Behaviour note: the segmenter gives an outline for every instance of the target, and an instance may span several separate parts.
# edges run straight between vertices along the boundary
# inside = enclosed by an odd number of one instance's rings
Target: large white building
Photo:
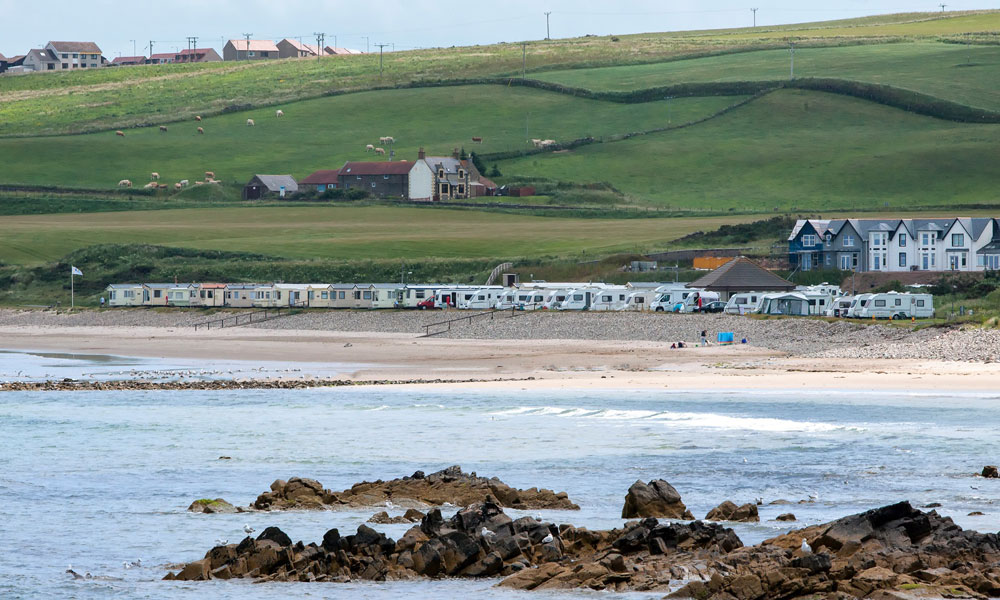
[[[878,219],[798,220],[788,239],[790,264],[803,270],[832,269],[877,272],[930,271],[979,271],[1000,269],[1000,223],[997,219],[959,217],[942,219]]]

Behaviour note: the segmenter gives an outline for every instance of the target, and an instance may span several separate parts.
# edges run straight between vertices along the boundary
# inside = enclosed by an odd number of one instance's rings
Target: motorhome
[[[406,284],[400,291],[398,295],[398,308],[416,309],[420,303],[429,298],[434,298],[437,291],[455,286],[427,284],[418,285],[412,284]]]
[[[688,295],[683,301],[681,312],[697,312],[698,307],[720,300],[720,295],[716,292],[701,290],[693,290],[694,293]]]
[[[567,292],[563,300],[553,307],[555,310],[589,310],[593,304],[595,299],[601,290],[593,288],[580,288]]]
[[[493,309],[499,296],[503,291],[503,287],[497,286],[495,287],[485,287],[474,290],[469,294],[462,294],[457,306],[459,309],[472,310],[486,310]]]
[[[657,289],[658,295],[650,305],[649,310],[657,312],[678,312],[687,298],[698,290],[680,287],[666,287]]]
[[[825,316],[829,317],[846,318],[854,298],[850,296],[839,296],[832,299],[827,308]]]
[[[626,307],[629,296],[634,293],[631,289],[625,286],[609,286],[599,290],[589,310],[598,311],[613,311],[622,310]]]
[[[732,295],[729,299],[724,310],[725,314],[736,314],[741,315],[753,312],[757,307],[761,298],[765,292],[740,292]]]
[[[857,313],[857,318],[876,319],[890,319],[895,320],[913,318],[929,318],[934,316],[933,296],[929,294],[918,294],[892,292],[873,294]]]
[[[804,286],[797,286],[794,291],[809,293],[816,293],[828,295],[832,297],[843,296],[843,292],[839,286],[824,282],[820,284]]]
[[[659,293],[654,289],[647,289],[649,290],[635,291],[630,293],[626,298],[624,304],[619,310],[632,311],[646,311],[653,310],[651,307],[654,301],[659,297]]]

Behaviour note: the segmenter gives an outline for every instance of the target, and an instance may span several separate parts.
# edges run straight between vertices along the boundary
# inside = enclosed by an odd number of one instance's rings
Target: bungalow
[[[195,63],[218,62],[222,61],[222,58],[214,48],[199,48],[197,49],[185,49],[180,51],[176,54],[173,62],[178,63]]]
[[[258,174],[253,177],[243,189],[243,200],[254,200],[269,197],[276,197],[283,198],[287,195],[293,194],[298,192],[298,185],[294,178],[290,175],[262,175]]]
[[[329,46],[327,46],[323,49],[326,55],[356,55],[365,54],[365,52],[359,50],[353,49]]]
[[[140,306],[142,303],[142,292],[143,288],[142,284],[112,284],[106,287],[108,298],[108,306]]]
[[[338,189],[362,189],[374,196],[386,198],[396,198],[414,200],[431,200],[433,195],[433,175],[427,163],[422,160],[414,162],[401,161],[395,162],[384,161],[378,162],[348,162],[338,171]]]
[[[145,65],[148,59],[144,56],[138,56],[124,57],[120,56],[115,58],[111,62],[111,66],[126,66]]]
[[[240,308],[246,308],[254,306],[254,294],[259,285],[255,284],[231,284],[225,285],[225,306]]]
[[[297,183],[302,191],[314,190],[321,193],[329,189],[337,189],[340,170],[318,170]]]
[[[276,44],[279,52],[279,58],[300,58],[315,57],[319,55],[319,49],[317,46],[303,43],[289,38],[285,38]]]
[[[170,64],[174,62],[178,53],[155,53],[150,55],[149,59],[147,60],[147,64]]]
[[[44,48],[57,60],[54,70],[70,70],[80,68],[97,68],[103,65],[102,51],[95,42],[80,42],[50,41]]]
[[[142,306],[167,306],[168,300],[167,296],[168,292],[173,286],[173,284],[153,283],[155,284],[143,284],[142,289]]]
[[[223,56],[225,61],[248,60],[260,60],[275,59],[279,58],[279,50],[272,40],[243,40],[229,40],[223,49]]]

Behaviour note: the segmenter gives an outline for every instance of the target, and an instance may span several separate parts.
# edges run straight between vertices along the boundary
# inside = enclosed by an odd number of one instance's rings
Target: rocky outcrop
[[[819,595],[842,598],[895,597],[900,593],[918,591],[923,597],[1000,597],[1000,536],[961,530],[950,518],[942,517],[935,512],[922,512],[903,502],[840,519],[824,525],[809,527],[718,557],[707,565],[711,576],[702,581],[692,581],[670,596],[680,598],[761,600],[798,598]],[[802,549],[804,539],[809,551]]]
[[[984,467],[980,475],[985,478],[1000,478],[1000,471],[997,466],[988,465]]]
[[[243,512],[243,508],[238,508],[221,498],[215,499],[200,499],[193,502],[187,509],[190,512],[210,514],[219,513],[230,513]]]
[[[757,522],[760,522],[757,505],[749,503],[739,506],[732,502],[727,500],[712,510],[706,515],[705,519],[711,521]]]
[[[792,522],[797,520],[793,513],[784,513],[777,516],[776,519],[778,521]]]
[[[542,509],[578,510],[579,506],[570,501],[567,493],[538,488],[514,489],[496,478],[479,477],[474,473],[464,473],[459,466],[453,466],[427,476],[420,470],[411,476],[387,481],[361,482],[344,491],[336,492],[326,489],[318,482],[312,479],[296,478],[275,481],[268,492],[260,494],[251,507],[259,510],[307,509],[378,506],[395,506],[413,508],[444,505],[465,506],[484,501],[491,496],[500,506],[527,510]]]
[[[643,518],[648,517],[693,520],[693,516],[683,503],[677,490],[662,478],[645,483],[637,480],[628,490],[622,512],[622,518]]]
[[[390,516],[387,511],[380,511],[368,519],[367,523],[378,524],[410,524],[419,522],[424,518],[425,514],[415,509],[409,509],[402,515]]]
[[[513,521],[492,498],[467,508],[445,521],[439,509],[431,509],[420,522],[395,541],[363,524],[354,535],[342,536],[336,528],[327,532],[320,543],[294,543],[277,528],[269,528],[256,539],[246,538],[239,543],[211,548],[203,558],[166,575],[165,579],[192,581],[246,577],[263,581],[345,581],[359,579],[377,581],[419,578],[512,576],[503,585],[523,589],[570,588],[584,586],[594,589],[664,589],[672,574],[668,556],[707,556],[725,553],[742,545],[732,530],[711,523],[662,524],[653,518],[632,522],[622,529],[596,531],[545,522],[526,516]]]

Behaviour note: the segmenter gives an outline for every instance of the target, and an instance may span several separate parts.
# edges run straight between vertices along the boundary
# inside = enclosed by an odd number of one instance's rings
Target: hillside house
[[[178,63],[195,63],[218,62],[222,61],[222,58],[214,48],[199,48],[195,49],[184,49],[177,53],[173,62]]]
[[[315,191],[321,193],[329,189],[338,189],[338,177],[341,170],[337,170],[320,170],[315,172],[298,182],[299,188],[303,191]]]
[[[330,56],[337,55],[356,55],[365,54],[365,52],[359,50],[353,49],[329,46],[326,46],[324,49],[325,54]]]
[[[944,271],[980,271],[1000,268],[1000,222],[992,218],[960,218],[938,219],[872,219],[798,220],[788,239],[790,264],[802,270],[833,269],[865,272]]]
[[[58,56],[46,49],[31,49],[17,63],[11,67],[18,67],[17,69],[11,68],[11,71],[16,72],[29,73],[62,70],[60,64]]]
[[[111,62],[111,66],[133,66],[146,64],[148,58],[144,56],[120,57],[122,56],[114,58]]]
[[[279,53],[279,58],[302,58],[317,57],[319,54],[319,48],[315,45],[306,44],[294,39],[286,38],[276,43]]]
[[[290,175],[255,175],[245,186],[243,192],[243,200],[255,200],[265,198],[283,198],[287,196],[298,192],[298,185],[294,178]]]
[[[56,58],[56,66],[52,69],[45,70],[71,70],[81,68],[97,68],[103,65],[102,51],[95,42],[78,42],[50,41],[45,47],[46,51]]]
[[[451,157],[444,157],[426,156],[422,148],[418,154],[418,162],[425,162],[433,175],[433,199],[439,201],[458,199],[468,199],[471,195],[471,173],[467,162],[460,159],[460,153],[456,148]]]
[[[415,162],[401,161],[391,162],[387,161],[373,162],[348,162],[339,170],[338,181],[338,189],[363,189],[375,197],[430,201],[433,196],[433,175],[425,161],[419,160]]]
[[[250,41],[245,40],[229,40],[223,49],[223,57],[225,61],[248,60],[262,60],[275,59],[279,58],[279,50],[272,40],[248,40]]]

